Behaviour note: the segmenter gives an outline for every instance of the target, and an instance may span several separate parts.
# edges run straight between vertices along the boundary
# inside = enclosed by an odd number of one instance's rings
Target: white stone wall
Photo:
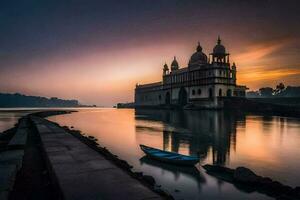
[[[153,91],[140,93],[137,93],[135,99],[136,105],[147,105],[151,106],[158,105],[162,105],[166,103],[166,95],[169,91],[171,103],[176,104],[178,101],[180,88],[173,88],[172,91],[168,90]],[[226,97],[227,95],[227,90],[230,89],[231,91],[231,96],[235,96],[234,95],[235,86],[231,86],[225,85],[217,84],[215,85],[193,86],[189,88],[185,88],[186,91],[188,96],[188,100],[199,99],[203,98],[204,99],[210,98],[209,97],[209,89],[211,88],[213,93],[213,97],[219,97],[219,91],[221,88],[222,92],[222,97]],[[198,92],[199,88],[201,91],[200,95]],[[193,95],[193,91],[194,89],[195,93]]]
[[[173,88],[171,93],[172,95],[172,101],[174,101],[178,100],[178,99],[180,88]]]
[[[189,99],[207,98],[209,98],[209,89],[211,88],[213,93],[213,97],[219,97],[219,91],[221,88],[222,92],[222,97],[226,97],[227,95],[227,90],[230,89],[231,91],[231,96],[234,96],[233,93],[235,86],[230,86],[218,84],[216,85],[195,86],[190,87],[189,95]],[[201,91],[200,95],[199,93],[199,88]],[[193,91],[194,89],[195,93],[193,95]]]
[[[204,86],[194,86],[190,87],[190,91],[189,96],[190,99],[197,98],[209,98],[209,88],[214,88],[210,85],[206,85]],[[199,95],[198,91],[200,88],[201,92]],[[193,89],[195,92],[195,94],[193,94]]]
[[[229,88],[231,91],[231,96],[235,96],[233,94],[233,92],[235,88],[235,86],[231,86],[230,84],[230,86],[226,85],[216,85],[215,88],[215,95],[218,96],[219,96],[219,92],[220,88],[222,91],[222,97],[226,97],[227,96],[227,92]]]
[[[164,97],[163,99],[162,92],[160,91],[154,91],[152,92],[145,92],[136,94],[136,105],[158,105],[163,104]],[[159,95],[161,95],[161,99],[159,99]]]
[[[141,106],[145,105],[149,106],[162,105],[166,103],[166,95],[168,91],[166,90],[161,90],[159,91],[153,91],[140,93],[136,93],[135,99],[135,103],[137,106]],[[169,93],[171,94],[170,90]]]

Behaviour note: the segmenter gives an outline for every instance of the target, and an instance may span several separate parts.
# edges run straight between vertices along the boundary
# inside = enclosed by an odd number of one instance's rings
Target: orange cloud
[[[285,38],[280,40],[275,40],[270,42],[255,44],[248,47],[246,49],[243,53],[238,54],[235,56],[233,56],[234,60],[236,60],[240,66],[244,67],[248,67],[255,64],[265,62],[267,57],[271,54],[279,50],[288,45],[293,41],[289,38]]]
[[[258,61],[260,59],[268,55],[284,46],[283,44],[273,44],[275,45],[265,46],[257,46],[251,47],[248,51],[237,56],[236,57],[236,61],[237,59],[239,63],[246,63]]]
[[[276,79],[287,76],[294,75],[300,75],[300,69],[283,69],[269,70],[265,70],[262,66],[261,70],[252,70],[248,72],[240,73],[239,76],[241,81],[244,82],[251,82],[263,80],[271,80]]]
[[[288,80],[291,76],[300,75],[300,65],[295,65],[291,66],[288,59],[280,53],[282,56],[278,57],[274,56],[276,52],[285,52],[284,49],[291,45],[295,41],[289,38],[285,38],[281,39],[275,39],[268,42],[255,44],[247,47],[245,51],[232,57],[237,61],[238,67],[238,82],[247,85],[251,89],[257,89],[267,83],[277,84],[275,82],[281,81]]]

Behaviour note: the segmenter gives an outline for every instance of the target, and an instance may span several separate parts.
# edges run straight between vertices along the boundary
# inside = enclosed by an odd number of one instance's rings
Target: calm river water
[[[245,166],[250,168],[260,175],[267,176],[292,186],[300,186],[300,119],[272,116],[237,115],[220,111],[178,111],[156,110],[112,109],[83,109],[75,113],[50,117],[49,119],[62,125],[73,126],[88,135],[96,137],[101,145],[107,147],[114,153],[134,166],[134,170],[141,171],[145,174],[154,176],[158,184],[168,191],[178,199],[271,199],[270,197],[254,192],[246,192],[228,183],[219,180],[207,174],[199,165],[195,168],[188,169],[164,164],[147,159],[139,148],[139,144],[144,144],[169,151],[173,151],[188,155],[195,155],[199,153],[204,156],[200,164],[213,163],[232,167]],[[3,130],[14,124],[17,118],[27,113],[4,112],[0,111],[0,129]]]
[[[57,122],[62,125],[72,126],[89,135],[96,137],[101,145],[107,147],[121,158],[126,160],[137,170],[153,176],[160,185],[174,195],[178,199],[271,199],[267,196],[254,192],[248,193],[229,184],[206,174],[199,164],[195,169],[187,169],[164,164],[147,159],[139,148],[139,144],[144,144],[166,150],[188,155],[195,155],[199,153],[205,156],[200,164],[211,163],[232,167],[245,166],[250,168],[260,175],[268,176],[293,186],[300,185],[300,155],[299,151],[300,145],[300,119],[293,118],[245,115],[237,115],[220,111],[178,111],[156,110],[112,109],[96,109],[92,110],[82,110],[74,114],[50,117],[50,120]]]
[[[13,127],[18,121],[19,118],[26,115],[31,113],[35,111],[36,110],[28,110],[16,109],[12,110],[8,109],[1,109],[0,112],[0,132],[1,132],[8,129]]]

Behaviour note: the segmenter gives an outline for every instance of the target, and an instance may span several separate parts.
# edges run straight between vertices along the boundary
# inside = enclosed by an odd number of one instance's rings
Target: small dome
[[[213,54],[217,56],[222,56],[226,54],[226,51],[225,47],[221,44],[221,40],[220,37],[218,37],[217,44],[213,49]]]
[[[171,64],[171,70],[177,70],[179,67],[179,65],[177,61],[175,56],[174,55],[174,59]]]
[[[207,63],[207,58],[206,53],[205,55],[202,51],[202,48],[199,42],[198,45],[196,49],[196,51],[191,57],[189,63],[189,65],[198,64]]]
[[[168,71],[169,69],[167,64],[165,63],[163,67],[163,69],[164,71]]]

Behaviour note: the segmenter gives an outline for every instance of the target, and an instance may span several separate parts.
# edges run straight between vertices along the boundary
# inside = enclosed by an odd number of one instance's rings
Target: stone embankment
[[[11,130],[6,132],[1,135],[1,139],[2,143],[0,153],[0,199],[8,199],[10,192],[13,190],[15,179],[19,170],[22,168],[22,163],[24,155],[24,148],[26,144],[27,140],[28,131],[27,122],[28,119],[24,118],[20,120],[19,125]],[[11,140],[5,140],[9,138]]]
[[[249,169],[244,167],[237,167],[236,169],[232,169],[225,167],[214,165],[204,165],[203,167],[206,171],[209,174],[225,181],[229,182],[233,184],[238,188],[245,191],[250,192],[256,191],[267,195],[275,198],[279,200],[296,200],[300,199],[300,187],[293,188],[289,186],[283,184],[277,181],[275,181],[270,178],[257,175]]]
[[[33,176],[40,176],[49,175],[49,180],[52,184],[54,189],[57,194],[54,198],[59,199],[134,199],[140,200],[145,199],[172,199],[172,197],[155,185],[155,180],[150,176],[145,176],[141,173],[132,172],[131,167],[126,161],[121,160],[106,149],[101,147],[96,143],[94,138],[81,135],[79,131],[73,131],[65,128],[40,117],[46,117],[50,115],[65,114],[69,112],[59,111],[50,111],[30,115],[21,119],[17,126],[15,133],[7,144],[2,144],[0,154],[0,199],[18,199],[18,192],[26,189],[24,185],[23,175],[22,163],[29,159],[30,155],[30,151],[25,150],[25,157],[24,151],[27,147],[28,140],[31,140],[31,134],[32,128],[27,128],[33,126],[39,138],[42,154],[46,168],[39,174]]]

